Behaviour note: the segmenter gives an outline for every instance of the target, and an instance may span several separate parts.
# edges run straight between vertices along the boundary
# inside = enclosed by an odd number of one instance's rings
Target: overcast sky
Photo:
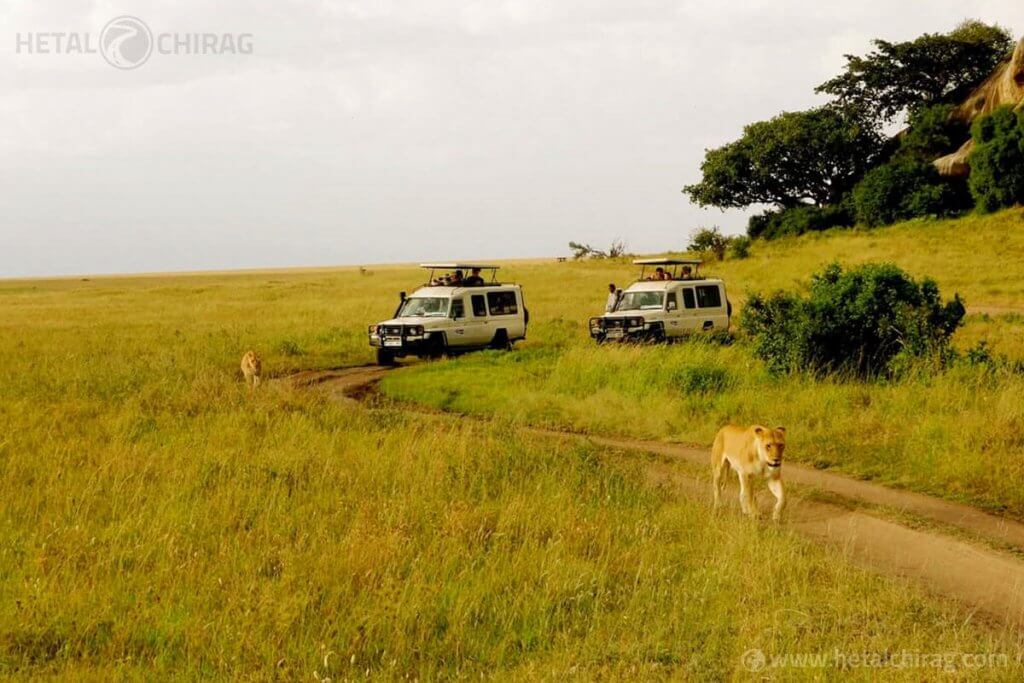
[[[745,123],[816,104],[813,88],[842,68],[844,53],[867,51],[870,38],[909,39],[927,31],[947,31],[965,17],[976,17],[1024,34],[1024,3],[1019,0],[732,0],[473,0],[386,1],[184,0],[167,1],[1,0],[0,9],[0,276],[341,264],[565,254],[570,239],[605,245],[618,236],[637,252],[682,248],[694,226],[718,224],[731,233],[744,229],[745,213],[702,210],[690,204],[680,189],[697,178],[703,150],[735,139]],[[137,69],[119,71],[97,54],[30,54],[17,43],[31,33],[88,33],[94,46],[106,22],[125,13],[141,18],[154,34],[252,34],[253,54],[154,54]]]

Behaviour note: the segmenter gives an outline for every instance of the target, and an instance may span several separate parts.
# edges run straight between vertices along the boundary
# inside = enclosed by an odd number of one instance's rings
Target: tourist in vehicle
[[[689,266],[683,266],[682,271],[681,279],[688,280],[692,278],[692,268]]]
[[[485,284],[484,280],[480,274],[482,269],[474,267],[471,271],[471,275],[465,279],[464,286],[481,286]]]
[[[658,267],[655,272],[655,276],[654,279],[658,281],[663,281],[671,279],[666,271],[662,267]]]
[[[463,274],[462,270],[456,270],[454,276],[451,281],[451,285],[456,287],[460,286],[464,286],[464,281]]]
[[[606,302],[606,312],[613,312],[617,305],[621,294],[614,283],[609,283],[609,293]]]

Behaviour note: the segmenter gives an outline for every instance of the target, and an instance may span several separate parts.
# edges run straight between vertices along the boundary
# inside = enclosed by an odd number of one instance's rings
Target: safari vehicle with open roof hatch
[[[520,285],[496,281],[498,266],[455,263],[420,264],[431,273],[426,284],[409,296],[400,292],[400,301],[393,318],[368,327],[369,344],[376,349],[377,364],[392,365],[397,358],[409,356],[433,357],[486,348],[511,349],[513,343],[525,338],[528,318]],[[489,279],[463,274],[489,272]],[[449,271],[448,276],[434,278],[437,271]]]
[[[729,332],[731,306],[727,298],[725,284],[721,279],[706,277],[698,274],[703,261],[679,259],[646,259],[633,262],[641,267],[640,278],[620,294],[613,310],[589,320],[590,336],[600,343],[611,341],[670,341],[694,333]]]

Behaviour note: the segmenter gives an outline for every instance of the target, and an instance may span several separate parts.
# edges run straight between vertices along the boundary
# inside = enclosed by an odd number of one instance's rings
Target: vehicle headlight
[[[628,323],[630,327],[642,327],[644,324],[644,318],[631,318]]]
[[[421,326],[410,326],[408,329],[408,334],[412,336],[421,336],[425,329]]]

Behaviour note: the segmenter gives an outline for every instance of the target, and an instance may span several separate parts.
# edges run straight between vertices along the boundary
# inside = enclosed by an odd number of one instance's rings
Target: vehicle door
[[[697,303],[699,330],[708,331],[719,329],[728,329],[728,317],[726,309],[726,304],[721,285],[717,283],[695,286],[696,305]]]
[[[683,313],[681,309],[680,290],[676,289],[666,292],[665,303],[665,315],[664,328],[666,336],[671,337],[680,336],[683,332]]]
[[[456,347],[463,347],[472,345],[469,339],[472,333],[472,327],[471,320],[467,318],[467,314],[464,297],[458,296],[452,298],[449,313],[449,318],[450,324],[447,330],[447,342],[449,346]]]
[[[494,330],[487,312],[486,294],[482,291],[468,294],[465,297],[469,304],[466,308],[465,331],[465,338],[467,345],[476,346],[483,346],[489,344],[493,338]]]
[[[701,324],[698,318],[699,312],[697,306],[695,288],[692,286],[684,286],[679,291],[680,300],[679,319],[679,328],[684,332],[691,332],[700,329]]]

